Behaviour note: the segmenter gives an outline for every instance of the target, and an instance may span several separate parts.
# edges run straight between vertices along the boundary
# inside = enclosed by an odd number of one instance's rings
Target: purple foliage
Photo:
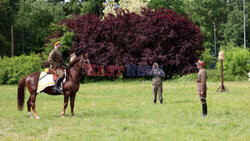
[[[196,69],[195,63],[198,59],[204,49],[202,46],[202,39],[203,37],[200,29],[193,24],[188,18],[178,15],[173,11],[169,9],[168,10],[160,9],[155,11],[148,9],[143,9],[142,15],[139,15],[122,10],[117,12],[117,17],[111,14],[101,20],[96,16],[92,15],[74,16],[73,18],[62,21],[65,25],[75,33],[71,50],[76,51],[84,47],[85,45],[90,44],[85,50],[90,56],[91,63],[104,66],[113,65],[124,65],[128,64],[145,65],[152,65],[154,61],[159,63],[159,65],[163,65],[164,70],[168,77],[170,77],[174,74],[184,74],[192,72]]]

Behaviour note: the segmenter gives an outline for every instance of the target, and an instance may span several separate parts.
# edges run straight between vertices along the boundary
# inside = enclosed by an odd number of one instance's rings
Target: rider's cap
[[[53,43],[54,47],[56,45],[61,45],[61,44],[58,40]]]

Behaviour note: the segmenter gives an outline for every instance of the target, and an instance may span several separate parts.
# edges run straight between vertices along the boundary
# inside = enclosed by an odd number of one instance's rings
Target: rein
[[[81,63],[80,69],[82,69],[82,66],[83,58],[82,55],[80,59]]]
[[[77,54],[85,48],[91,44],[89,43],[75,53],[76,54]],[[70,56],[64,61],[68,61],[71,57]]]
[[[80,61],[81,61],[80,71],[81,69],[81,72],[84,68],[85,72],[87,67],[86,64],[86,59],[85,61],[81,55]],[[85,65],[83,69],[82,67],[83,63]]]
[[[82,55],[80,58],[80,63],[81,63],[80,68],[81,72],[84,68],[86,71],[86,59],[85,61]],[[74,64],[71,66],[70,66],[66,69],[66,73],[67,75],[66,79],[67,81],[70,74],[70,68],[72,68]],[[82,66],[85,65],[85,66],[83,69]],[[75,61],[74,63],[76,63]]]

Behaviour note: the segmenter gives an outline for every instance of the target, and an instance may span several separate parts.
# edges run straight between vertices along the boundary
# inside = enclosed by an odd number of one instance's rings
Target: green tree
[[[85,1],[87,2],[82,2],[81,5],[81,9],[80,7],[81,14],[88,14],[88,13],[92,14],[96,14],[96,4],[98,4],[94,1]]]
[[[19,10],[16,17],[16,25],[20,30],[23,29],[30,35],[27,35],[32,37],[30,41],[31,42],[30,46],[30,50],[37,51],[35,52],[40,52],[45,41],[47,36],[48,36],[51,23],[54,23],[60,21],[64,18],[65,18],[65,14],[63,10],[63,7],[61,3],[54,4],[49,2],[45,0],[36,1],[30,0],[22,0],[19,4]]]
[[[183,15],[185,14],[184,5],[184,0],[151,0],[148,5],[149,7],[150,8],[155,9],[159,9],[161,7],[165,9],[171,9],[175,11],[179,14]]]
[[[196,25],[200,26],[202,31],[204,35],[204,46],[211,49],[211,51],[214,51],[213,47],[214,45],[214,32],[213,21],[216,25],[217,47],[226,45],[231,42],[237,46],[241,46],[243,43],[243,5],[242,0],[185,0],[184,3],[185,10],[188,15]],[[250,31],[248,30],[250,25],[249,15],[250,3],[249,1],[246,1],[246,21],[247,37],[250,37]],[[249,47],[249,40],[248,39],[247,43]]]
[[[218,40],[222,40],[221,34],[219,34],[221,28],[221,24],[226,23],[227,21],[227,14],[229,10],[227,6],[227,1],[225,0],[186,0],[184,3],[185,10],[186,12],[194,23],[201,28],[202,32],[205,36],[204,37],[204,44],[205,48],[209,48],[213,50],[214,40],[214,28],[213,23],[215,23],[217,32],[216,31],[217,39]]]
[[[201,61],[202,59],[204,61],[206,65],[205,64],[205,68],[208,68],[206,69],[214,67],[216,60],[214,59],[216,59],[212,53],[211,55],[211,49],[205,49],[205,50],[202,55],[201,57]]]
[[[9,16],[8,11],[8,9],[7,9],[9,5],[8,0],[2,0],[4,1],[0,1],[0,29],[1,33],[0,31],[0,47],[1,51],[0,56],[7,55],[8,53],[8,51],[10,47],[10,42],[8,40],[6,35],[10,35],[9,34],[8,32],[9,32],[8,28],[10,28],[10,26],[6,26],[5,23],[10,23],[8,14]]]
[[[75,14],[80,14],[81,10],[80,11],[81,7],[81,1],[79,0],[72,0],[68,2],[67,2],[64,7],[64,11],[66,12],[66,15]]]
[[[48,1],[56,4],[60,2],[63,3],[66,1],[64,0],[48,0]]]
[[[236,46],[240,46],[244,44],[244,40],[243,38],[244,34],[243,19],[243,14],[242,9],[243,11],[242,2],[243,1],[235,1],[234,3],[230,3],[230,9],[231,9],[228,15],[228,21],[224,24],[222,24],[222,30],[221,30],[224,41],[221,42],[225,45],[226,45],[229,43],[233,43],[235,47]],[[246,0],[246,29],[248,29],[250,29],[250,15],[248,11],[249,11],[250,7],[250,3],[249,1],[247,2]],[[247,46],[250,46],[250,42],[249,38],[246,38],[247,42]],[[247,31],[246,37],[250,37],[250,31],[248,30]]]
[[[104,8],[102,4],[102,3],[106,1],[104,0],[72,0],[68,2],[67,2],[64,7],[64,12],[65,10],[66,15],[79,14],[88,14],[88,13],[97,15],[101,18],[103,16],[103,12],[102,12]]]
[[[0,38],[0,47],[1,53],[0,51],[0,56],[4,56],[5,55],[10,56],[11,54],[11,49],[10,51],[11,46],[10,41],[11,43],[11,26],[14,22],[14,16],[16,13],[18,8],[16,6],[19,1],[20,0],[1,0],[0,3]]]

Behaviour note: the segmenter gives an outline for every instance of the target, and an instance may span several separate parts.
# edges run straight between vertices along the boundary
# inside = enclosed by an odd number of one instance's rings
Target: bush
[[[211,54],[211,49],[205,49],[205,50],[202,55],[201,58],[201,60],[205,62],[205,67],[206,69],[213,68],[214,68],[216,62],[215,58],[216,59],[214,55]]]
[[[250,70],[250,62],[249,64],[250,58],[250,53],[248,49],[246,50],[243,49],[238,47],[233,47],[229,45],[224,49],[223,50],[225,59],[223,62],[223,68],[225,76],[244,77],[248,78],[247,77],[247,75]],[[219,60],[216,65],[216,67],[219,71],[221,68],[221,64]],[[233,78],[232,78],[230,79],[235,79]]]
[[[31,73],[38,71],[40,71],[42,63],[41,64],[41,60],[39,56],[34,54],[29,55],[31,56],[27,56],[23,55],[18,57],[10,57],[12,58],[6,57],[0,58],[0,84],[13,84],[18,82],[22,79],[21,78]]]
[[[128,64],[145,65],[151,66],[153,62],[157,62],[162,65],[167,77],[170,78],[176,74],[186,74],[195,71],[196,67],[195,64],[204,49],[202,46],[202,35],[201,30],[192,23],[188,18],[177,15],[175,11],[162,9],[156,10],[144,9],[140,15],[121,10],[115,15],[110,14],[101,21],[98,16],[88,15],[76,16],[61,22],[74,32],[74,36],[71,51],[77,51],[89,44],[90,46],[83,51],[90,53],[89,54],[89,58],[92,63],[105,66],[112,65],[124,65]]]
[[[221,71],[219,70],[210,70],[208,69],[206,70],[207,74],[207,81],[218,82],[222,81],[221,80]],[[175,77],[177,78],[172,80],[176,81],[189,81],[196,82],[198,73],[190,73],[192,74],[185,75],[181,77]],[[224,81],[238,81],[247,80],[247,77],[243,76],[237,76],[228,74],[224,74]]]

